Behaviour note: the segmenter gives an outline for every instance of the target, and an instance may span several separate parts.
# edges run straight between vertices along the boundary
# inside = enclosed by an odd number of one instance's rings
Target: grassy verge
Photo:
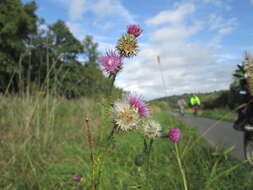
[[[237,114],[228,109],[219,109],[205,110],[201,109],[203,110],[199,110],[198,115],[198,116],[208,118],[219,120],[221,119],[221,120],[233,122],[236,120],[237,116]],[[193,115],[193,111],[191,109],[187,109],[184,111],[188,114]],[[177,109],[172,109],[176,112],[179,112],[179,110]]]
[[[220,109],[215,109],[213,110],[204,110],[200,112],[200,115],[203,117],[211,118],[216,119],[220,119],[233,122],[235,121],[237,117],[236,113],[231,111],[232,110]]]
[[[101,174],[100,184],[97,189],[104,190],[130,190],[134,189],[151,190],[179,190],[183,189],[182,181],[175,154],[174,144],[170,143],[167,139],[159,139],[154,142],[150,158],[150,170],[135,165],[135,159],[143,150],[143,136],[137,131],[127,134],[116,134],[114,147],[106,152],[100,152],[106,143],[105,139],[111,130],[109,124],[106,120],[106,115],[103,110],[102,100],[90,100],[84,99],[76,101],[68,101],[64,99],[31,97],[27,98],[7,97],[0,97],[0,148],[1,152],[0,157],[0,189],[7,190],[43,190],[78,189],[78,184],[72,179],[75,174],[84,175],[84,182],[88,184],[91,171],[90,154],[87,143],[87,133],[85,129],[85,121],[87,116],[89,117],[93,138],[94,153],[97,167]],[[198,190],[210,190],[214,189],[225,190],[235,189],[240,190],[251,190],[253,185],[251,170],[247,165],[230,157],[228,153],[219,153],[204,140],[200,138],[194,128],[187,126],[172,116],[168,115],[168,111],[163,104],[152,104],[153,118],[159,122],[163,128],[163,132],[167,134],[168,128],[179,127],[183,133],[178,145],[189,189]],[[88,185],[86,189],[91,189]]]

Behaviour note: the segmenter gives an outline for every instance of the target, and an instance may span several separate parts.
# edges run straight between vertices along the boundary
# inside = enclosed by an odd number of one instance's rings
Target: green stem
[[[185,190],[188,190],[186,177],[185,172],[183,168],[179,153],[178,147],[176,143],[175,145],[176,153],[177,160],[181,173],[183,179],[184,187]]]
[[[147,143],[145,137],[144,139],[144,148],[143,152],[146,154],[148,152],[148,148]]]
[[[152,147],[153,141],[153,139],[150,139],[150,141],[148,151],[148,167],[147,165],[148,169],[148,173],[150,169],[150,155]]]
[[[153,141],[154,143],[153,139],[150,139],[149,150],[149,152],[151,152]]]
[[[149,178],[150,166],[150,158],[151,148],[152,150],[153,139],[150,140],[149,145],[147,143],[145,137],[144,140],[144,153],[146,156],[145,166],[146,168],[146,176],[147,180]]]
[[[113,87],[116,77],[117,73],[115,74],[113,74],[109,76],[109,79],[111,79],[111,82],[108,93],[108,96],[109,100],[112,94]]]
[[[116,126],[114,126],[111,131],[109,136],[108,137],[108,141],[111,141],[113,138],[114,132],[115,134]]]

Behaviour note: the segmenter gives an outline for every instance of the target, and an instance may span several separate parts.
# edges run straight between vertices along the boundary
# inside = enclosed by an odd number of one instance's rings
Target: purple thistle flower
[[[168,136],[169,140],[173,142],[173,143],[177,143],[179,141],[180,137],[180,133],[181,133],[179,128],[171,128],[168,133]]]
[[[143,31],[140,26],[141,25],[129,25],[128,28],[127,32],[129,33],[127,34],[131,34],[135,36],[136,37],[138,37]]]
[[[80,174],[75,174],[77,175],[73,176],[73,180],[77,182],[81,182],[83,178]]]
[[[121,58],[121,57],[117,55],[114,51],[108,51],[104,57],[103,55],[100,59],[100,64],[106,72],[115,74],[120,70],[122,65]]]
[[[137,109],[140,116],[141,117],[145,117],[149,115],[149,111],[146,104],[145,104],[141,98],[142,97],[136,96],[132,96],[134,95],[128,97],[128,103],[132,106]]]

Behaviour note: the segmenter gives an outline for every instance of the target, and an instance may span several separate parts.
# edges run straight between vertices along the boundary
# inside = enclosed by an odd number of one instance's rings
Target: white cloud
[[[198,23],[192,26],[179,25],[171,26],[170,25],[165,27],[163,27],[155,31],[153,36],[153,40],[158,41],[162,41],[166,40],[173,41],[177,41],[185,39],[187,37],[191,36],[196,33],[202,29],[202,27],[200,23]]]
[[[69,16],[71,20],[73,20],[80,19],[82,16],[85,10],[85,6],[86,0],[72,0],[71,4],[70,2],[69,12]]]
[[[106,50],[114,49],[115,45],[111,43],[103,42],[99,42],[98,51],[103,54],[107,51]],[[94,39],[95,41],[99,41],[98,38],[95,37]]]
[[[238,26],[237,20],[238,19],[234,18],[225,19],[221,16],[215,14],[211,14],[209,17],[209,26],[210,24],[209,29],[212,30],[217,30],[227,28],[236,28],[237,24]]]
[[[251,1],[249,2],[253,4],[253,0],[249,0]]]
[[[133,23],[135,22],[134,17],[123,5],[119,0],[53,0],[51,1],[56,1],[62,3],[68,10],[69,19],[73,21],[83,18],[84,14],[89,11],[96,15],[96,16],[101,18],[101,17],[105,18],[110,17],[119,17],[125,21],[129,23]]]
[[[222,35],[224,35],[232,32],[234,29],[233,27],[225,27],[227,28],[222,28],[219,30],[219,34]]]
[[[66,24],[69,28],[70,30],[74,35],[76,37],[80,40],[83,40],[85,35],[87,34],[85,32],[82,24],[78,22],[72,22],[68,21],[67,23],[66,21]]]
[[[124,69],[116,81],[117,85],[129,91],[134,91],[141,94],[147,99],[151,99],[163,96],[186,93],[197,92],[204,92],[227,88],[231,78],[231,74],[234,68],[233,64],[229,65],[224,57],[222,57],[223,65],[219,64],[220,56],[215,55],[212,51],[201,44],[188,44],[184,43],[176,45],[168,43],[161,46],[154,44],[143,49],[133,63],[129,63],[125,65]],[[156,62],[156,56],[160,55],[161,59],[161,63],[159,66]],[[163,84],[162,76],[164,78],[165,84]]]
[[[215,44],[219,43],[222,38],[226,35],[234,31],[238,25],[238,23],[237,19],[233,17],[233,18],[226,19],[219,15],[213,14],[212,13],[209,17],[208,26],[209,24],[209,30],[217,31],[217,33],[214,37],[210,42],[210,44]]]
[[[81,18],[82,18],[82,17],[84,13],[87,9],[86,10],[87,4],[87,0],[50,0],[53,1],[58,2],[65,6],[65,8],[67,8],[69,19],[73,21],[73,20],[77,20]]]
[[[91,9],[97,16],[104,17],[115,16],[119,16],[125,19],[126,19],[126,21],[130,23],[134,23],[135,22],[134,18],[130,12],[124,7],[120,1],[116,0],[98,0],[98,1],[94,3],[91,7]]]
[[[194,4],[190,3],[186,3],[188,4],[185,4],[178,6],[176,10],[171,10],[161,11],[159,14],[152,18],[146,21],[147,24],[157,25],[159,24],[163,24],[168,22],[173,23],[178,23],[182,21],[185,17],[185,16],[190,14],[194,12],[195,11],[195,7]]]
[[[231,0],[203,0],[204,3],[209,4],[210,4],[219,8],[220,8],[224,9],[228,11],[231,10],[231,6],[229,4]]]

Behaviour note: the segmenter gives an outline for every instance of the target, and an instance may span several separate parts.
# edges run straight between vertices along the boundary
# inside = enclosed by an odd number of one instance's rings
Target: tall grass
[[[159,139],[154,142],[150,157],[150,169],[148,174],[143,166],[135,166],[135,159],[143,150],[143,138],[141,133],[137,131],[129,134],[116,134],[114,141],[114,145],[105,152],[101,151],[106,143],[105,138],[110,132],[110,122],[106,120],[107,115],[103,108],[103,100],[84,99],[73,101],[69,101],[63,98],[33,96],[20,98],[14,96],[0,97],[0,153],[0,189],[7,190],[44,190],[77,189],[79,184],[72,179],[75,174],[82,174],[86,189],[91,189],[90,182],[92,167],[90,160],[90,155],[86,122],[88,116],[91,133],[93,139],[95,172],[99,172],[100,178],[98,189],[105,190],[137,189],[150,190],[179,190],[184,189],[182,178],[179,168],[174,145],[165,139]],[[178,152],[181,156],[181,164],[184,169],[188,185],[190,190],[217,189],[221,190],[232,189],[250,190],[253,186],[251,170],[248,166],[222,153],[216,153],[215,148],[209,146],[206,141],[202,139],[196,143],[198,135],[194,129],[184,124],[168,114],[165,106],[153,104],[152,107],[154,119],[160,122],[163,128],[163,132],[167,133],[168,127],[179,127],[182,132],[182,138],[178,145]]]

